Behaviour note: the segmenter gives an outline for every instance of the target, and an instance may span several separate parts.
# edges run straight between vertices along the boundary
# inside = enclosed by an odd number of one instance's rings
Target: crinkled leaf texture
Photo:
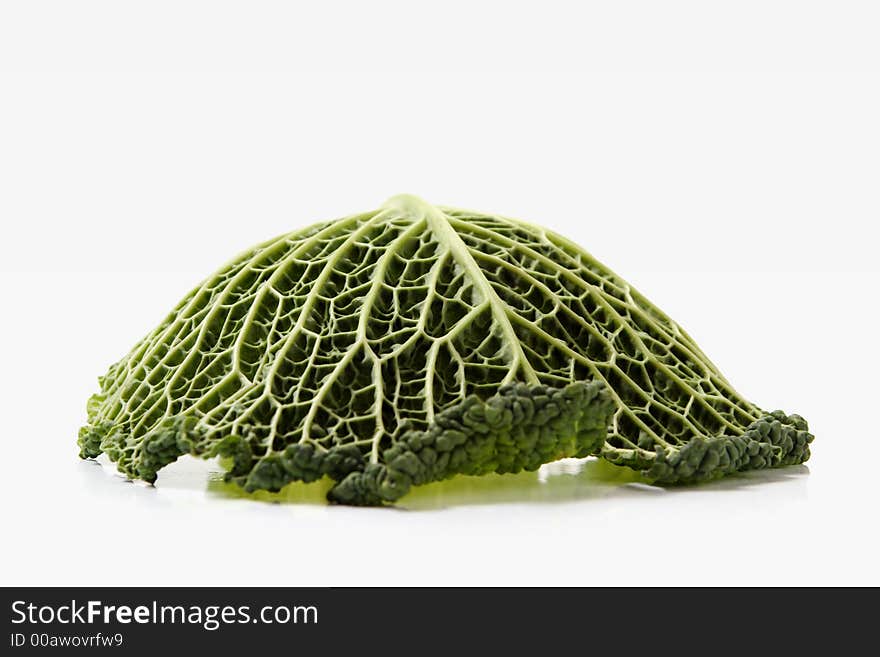
[[[373,505],[395,501],[414,485],[462,474],[518,472],[564,457],[600,454],[611,462],[638,468],[660,483],[694,482],[744,470],[799,463],[808,459],[811,436],[802,417],[765,412],[740,396],[679,326],[579,246],[549,231],[517,220],[430,205],[412,196],[398,196],[378,210],[312,226],[271,240],[239,255],[187,295],[161,324],[100,379],[101,390],[88,403],[88,423],[80,432],[81,457],[90,458],[105,452],[127,476],[153,482],[159,469],[184,454],[227,457],[231,478],[249,490],[277,490],[292,481],[337,480],[328,498],[339,503]]]

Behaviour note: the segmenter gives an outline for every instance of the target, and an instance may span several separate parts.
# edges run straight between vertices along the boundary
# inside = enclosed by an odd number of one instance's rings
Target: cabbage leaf
[[[407,194],[390,200],[378,210],[310,226],[265,242],[239,255],[191,291],[162,322],[100,379],[100,390],[88,403],[88,424],[80,430],[81,457],[92,459],[104,451],[127,476],[154,482],[160,469],[183,454],[225,458],[230,478],[249,490],[277,490],[292,481],[336,480],[328,498],[335,502],[372,505],[395,501],[412,486],[452,476],[528,470],[562,457],[595,455],[641,470],[658,483],[688,483],[745,470],[798,463],[808,459],[811,436],[802,417],[764,411],[739,395],[683,329],[610,270],[572,242],[538,226],[493,215],[433,206]]]

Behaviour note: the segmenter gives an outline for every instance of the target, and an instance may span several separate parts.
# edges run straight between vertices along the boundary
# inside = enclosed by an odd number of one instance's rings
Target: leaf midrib
[[[501,384],[508,383],[516,378],[517,371],[521,370],[526,382],[535,384],[539,383],[539,378],[526,356],[508,315],[508,307],[500,298],[473,257],[468,247],[451,224],[446,214],[436,207],[412,195],[398,195],[389,200],[384,207],[394,209],[417,220],[425,219],[431,232],[438,243],[447,250],[455,261],[472,281],[475,287],[489,305],[492,316],[502,333],[505,342],[512,351],[512,360],[511,367]]]

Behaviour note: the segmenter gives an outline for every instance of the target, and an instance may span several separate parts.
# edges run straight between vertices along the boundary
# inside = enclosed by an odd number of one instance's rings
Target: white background
[[[880,14],[872,2],[666,2],[566,3],[562,2],[314,3],[220,2],[30,2],[0,4],[0,209],[3,299],[0,331],[3,464],[0,584],[311,585],[404,584],[880,584],[878,525],[878,225],[880,211]],[[555,464],[537,474],[451,482],[417,491],[396,510],[330,508],[311,487],[274,504],[238,498],[218,481],[217,466],[186,459],[163,471],[156,487],[124,482],[109,466],[78,461],[75,437],[97,377],[147,332],[194,283],[244,247],[307,223],[370,209],[399,192],[417,193],[430,201],[521,217],[554,228],[591,250],[686,327],[740,391],[763,406],[804,414],[817,437],[807,466],[734,478],[697,488],[664,490],[633,483],[630,476],[593,462]]]

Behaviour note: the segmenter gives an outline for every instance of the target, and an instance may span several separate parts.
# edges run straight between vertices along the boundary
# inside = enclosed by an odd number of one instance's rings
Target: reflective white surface
[[[853,331],[841,336],[833,318],[807,303],[813,298],[830,299],[876,325],[879,311],[863,302],[880,284],[878,275],[713,275],[697,280],[676,273],[635,274],[661,293],[657,302],[687,310],[687,325],[741,389],[767,407],[780,406],[806,415],[817,437],[813,457],[806,466],[749,474],[694,488],[666,490],[641,484],[635,474],[597,461],[562,461],[532,473],[475,479],[462,478],[417,489],[395,509],[359,509],[325,506],[322,485],[297,485],[265,502],[248,498],[223,481],[216,464],[185,458],[162,471],[156,487],[124,481],[108,463],[82,462],[76,456],[75,435],[102,358],[121,353],[179,287],[179,275],[118,274],[111,277],[89,274],[8,276],[4,299],[21,317],[42,319],[1,325],[6,372],[0,383],[4,402],[2,502],[3,539],[0,578],[3,584],[279,584],[302,585],[392,584],[879,584],[880,578],[876,471],[878,435],[875,423],[877,355]],[[802,308],[800,324],[773,320],[774,294],[752,294],[761,288],[786,292],[787,303]],[[762,324],[729,321],[725,303],[739,308],[748,300],[752,315],[772,318]],[[109,310],[87,299],[109,299]]]
[[[235,39],[242,16],[224,16],[216,6],[182,15],[177,2],[174,19],[137,17],[115,30],[109,12],[71,10],[70,20],[48,21],[41,3],[30,22],[0,20],[0,64],[18,72],[0,72],[0,455],[0,584],[196,585],[533,584],[880,584],[880,412],[880,262],[878,256],[880,209],[880,42],[871,31],[878,21],[845,12],[763,2],[721,11],[607,9],[612,22],[576,15],[588,3],[566,3],[572,16],[524,9],[499,31],[500,3],[475,17],[471,1],[458,21],[445,9],[413,30],[409,10],[357,21],[330,20],[332,39],[319,29],[303,42],[258,12],[259,29]],[[215,465],[184,459],[161,473],[156,487],[123,481],[109,466],[78,460],[75,440],[98,376],[156,324],[197,281],[243,248],[301,225],[379,206],[390,195],[407,192],[438,203],[515,216],[554,228],[585,247],[683,325],[737,389],[760,406],[805,415],[817,437],[808,465],[674,490],[646,487],[631,473],[593,462],[554,464],[535,474],[446,482],[417,490],[394,509],[331,508],[321,501],[321,487],[297,488],[276,503],[248,499],[219,480]],[[444,21],[471,33],[453,53]],[[394,72],[366,71],[377,52]],[[197,29],[207,15],[216,29]]]

